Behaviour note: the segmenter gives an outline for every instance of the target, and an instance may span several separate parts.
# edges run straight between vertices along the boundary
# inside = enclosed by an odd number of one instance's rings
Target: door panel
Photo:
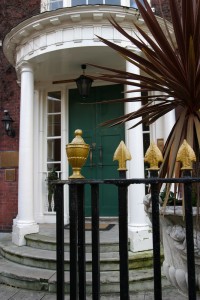
[[[110,128],[100,126],[101,123],[107,120],[120,116],[124,113],[124,105],[121,103],[112,104],[106,103],[97,103],[106,100],[119,99],[122,95],[123,87],[120,85],[116,85],[112,86],[93,87],[89,98],[83,103],[83,101],[78,94],[78,90],[69,90],[69,133],[70,142],[73,138],[75,129],[79,128],[83,130],[83,137],[86,143],[90,144],[90,151],[89,156],[85,165],[83,168],[82,173],[87,179],[103,179],[116,178],[118,177],[117,162],[113,162],[113,155],[121,140],[124,140],[124,126],[118,126]],[[100,216],[114,216],[118,214],[117,201],[117,188],[114,186],[101,185],[100,188]],[[91,201],[89,191],[90,187],[86,187],[86,215],[91,215]]]

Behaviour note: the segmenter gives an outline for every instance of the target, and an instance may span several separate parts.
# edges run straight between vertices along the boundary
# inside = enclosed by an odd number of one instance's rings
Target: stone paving
[[[0,299],[3,300],[56,300],[60,300],[58,299],[57,299],[55,294],[52,294],[44,292],[33,291],[20,289],[0,284]],[[166,288],[168,289],[164,289],[162,299],[165,300],[170,300],[174,299],[178,300],[182,300],[187,299],[181,295],[174,289],[172,288],[170,289]],[[140,293],[132,294],[130,296],[130,300],[153,300],[154,298],[153,292],[147,292],[149,293],[141,292]],[[121,298],[117,295],[112,295],[114,296],[108,295],[109,296],[103,295],[102,294],[101,299],[102,300],[118,300]],[[65,295],[65,300],[70,300],[69,296]],[[93,299],[91,297],[87,297],[88,300],[89,300]]]

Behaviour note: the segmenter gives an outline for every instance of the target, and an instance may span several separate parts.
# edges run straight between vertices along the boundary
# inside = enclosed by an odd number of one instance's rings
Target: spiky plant
[[[110,20],[113,26],[133,44],[139,48],[143,55],[135,53],[100,37],[100,40],[123,56],[127,61],[138,67],[142,71],[144,75],[139,75],[120,70],[103,67],[100,68],[105,71],[109,71],[109,75],[104,73],[100,76],[101,79],[117,83],[132,85],[138,87],[131,92],[154,92],[158,95],[154,97],[150,94],[146,98],[149,102],[136,111],[122,116],[116,119],[105,122],[104,125],[109,125],[113,126],[119,124],[141,117],[141,119],[134,127],[142,123],[151,124],[170,111],[179,107],[180,113],[173,127],[165,144],[163,152],[164,160],[160,173],[161,177],[166,177],[180,176],[180,167],[176,162],[177,151],[185,138],[199,158],[200,138],[200,31],[200,0],[180,0],[181,10],[176,0],[169,0],[171,14],[173,33],[167,30],[167,21],[164,31],[161,27],[150,6],[146,0],[143,5],[137,0],[136,1],[139,11],[144,21],[152,36],[149,35],[136,24],[134,24],[141,37],[134,37],[129,35],[114,19]],[[144,97],[136,97],[120,99],[115,101],[142,101]]]

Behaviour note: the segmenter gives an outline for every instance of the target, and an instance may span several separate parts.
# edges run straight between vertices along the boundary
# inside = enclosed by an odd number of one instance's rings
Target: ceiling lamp
[[[81,66],[81,67],[83,71],[83,73],[80,77],[75,80],[76,82],[76,83],[80,96],[84,99],[88,97],[90,93],[90,89],[93,81],[92,79],[86,76],[85,75],[86,65],[84,64],[82,65]]]

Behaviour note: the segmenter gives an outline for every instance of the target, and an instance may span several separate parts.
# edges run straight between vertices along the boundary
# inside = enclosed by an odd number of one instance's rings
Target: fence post
[[[57,300],[64,300],[64,205],[63,188],[63,184],[61,183],[56,183],[55,185],[54,202],[55,200],[56,221],[56,248],[57,268],[57,273],[56,271],[57,277],[57,290],[56,294],[57,296]]]
[[[77,234],[78,222],[77,217],[78,219],[77,206],[77,185],[73,183],[69,185],[69,202],[70,222],[70,300],[77,300],[78,294],[78,280],[77,271],[78,273],[77,258],[78,253],[77,250]]]
[[[86,298],[86,278],[85,255],[85,228],[84,205],[84,184],[76,184],[73,180],[69,185],[69,191],[70,225],[70,299],[73,300],[78,300],[76,299],[85,300]]]
[[[154,299],[157,300],[162,300],[162,295],[161,272],[160,249],[160,228],[159,205],[159,184],[157,183],[151,183],[151,191],[152,213],[152,220],[153,242],[153,255],[154,277]],[[158,176],[159,167],[159,163],[163,161],[162,153],[159,149],[156,144],[152,143],[151,143],[145,155],[144,161],[150,164],[150,168],[148,169],[150,174],[150,178],[157,178]]]
[[[128,219],[127,221],[128,213],[128,186],[125,184],[121,185],[121,183],[118,187],[119,215],[119,245],[120,267],[120,300],[128,300],[129,298],[129,267],[128,248]]]
[[[69,185],[69,200],[70,222],[70,300],[76,300],[78,296],[78,270],[79,272],[79,298],[85,300],[86,294],[85,261],[85,226],[84,203],[84,185],[78,184],[73,180],[82,179],[85,177],[81,174],[81,170],[86,161],[89,151],[89,145],[85,143],[82,137],[82,129],[78,129],[74,131],[75,136],[71,143],[66,145],[66,151],[69,163],[72,166],[73,174],[69,177],[72,181]],[[79,261],[79,269],[77,264]],[[76,243],[78,238],[78,244]]]
[[[185,215],[186,235],[187,255],[188,280],[188,299],[191,300],[196,300],[196,287],[195,266],[194,246],[193,227],[193,219],[192,198],[192,183],[187,181],[184,185],[184,191],[185,211]],[[191,177],[191,171],[187,170],[183,170],[183,178]]]
[[[91,184],[91,189],[92,209],[92,299],[95,300],[99,300],[100,298],[100,255],[99,234],[99,184],[93,183],[95,184]]]
[[[77,192],[77,196],[78,216],[78,257],[79,285],[79,299],[81,300],[85,300],[86,298],[86,269],[85,248],[85,208],[84,203],[85,205],[84,198],[84,184],[79,184],[77,187],[78,191]]]
[[[129,269],[128,246],[128,184],[122,184],[124,183],[118,185],[118,202],[119,208],[118,206],[119,218],[119,245],[120,267],[120,300],[129,300]],[[126,165],[126,161],[131,159],[131,155],[129,151],[123,141],[121,141],[114,154],[113,160],[118,160],[119,164],[119,169],[118,167],[119,174],[120,179],[126,179],[126,172],[127,170]]]
[[[154,276],[154,299],[157,300],[161,300],[162,298],[162,294],[161,273],[161,269],[160,248],[160,228],[159,207],[159,187],[158,183],[151,183],[151,191],[152,211],[152,221],[153,241],[153,256]],[[157,177],[158,177],[158,171],[154,170],[150,170],[150,178]]]
[[[194,247],[193,226],[193,219],[192,196],[192,182],[185,182],[184,187],[184,195],[185,217],[186,235],[187,257],[188,280],[188,300],[196,300],[196,287],[195,264]],[[193,168],[193,162],[197,160],[194,152],[190,145],[184,139],[184,141],[179,150],[177,156],[177,161],[181,162],[182,166],[181,171],[182,169],[182,174],[183,178],[191,178],[191,172]]]

